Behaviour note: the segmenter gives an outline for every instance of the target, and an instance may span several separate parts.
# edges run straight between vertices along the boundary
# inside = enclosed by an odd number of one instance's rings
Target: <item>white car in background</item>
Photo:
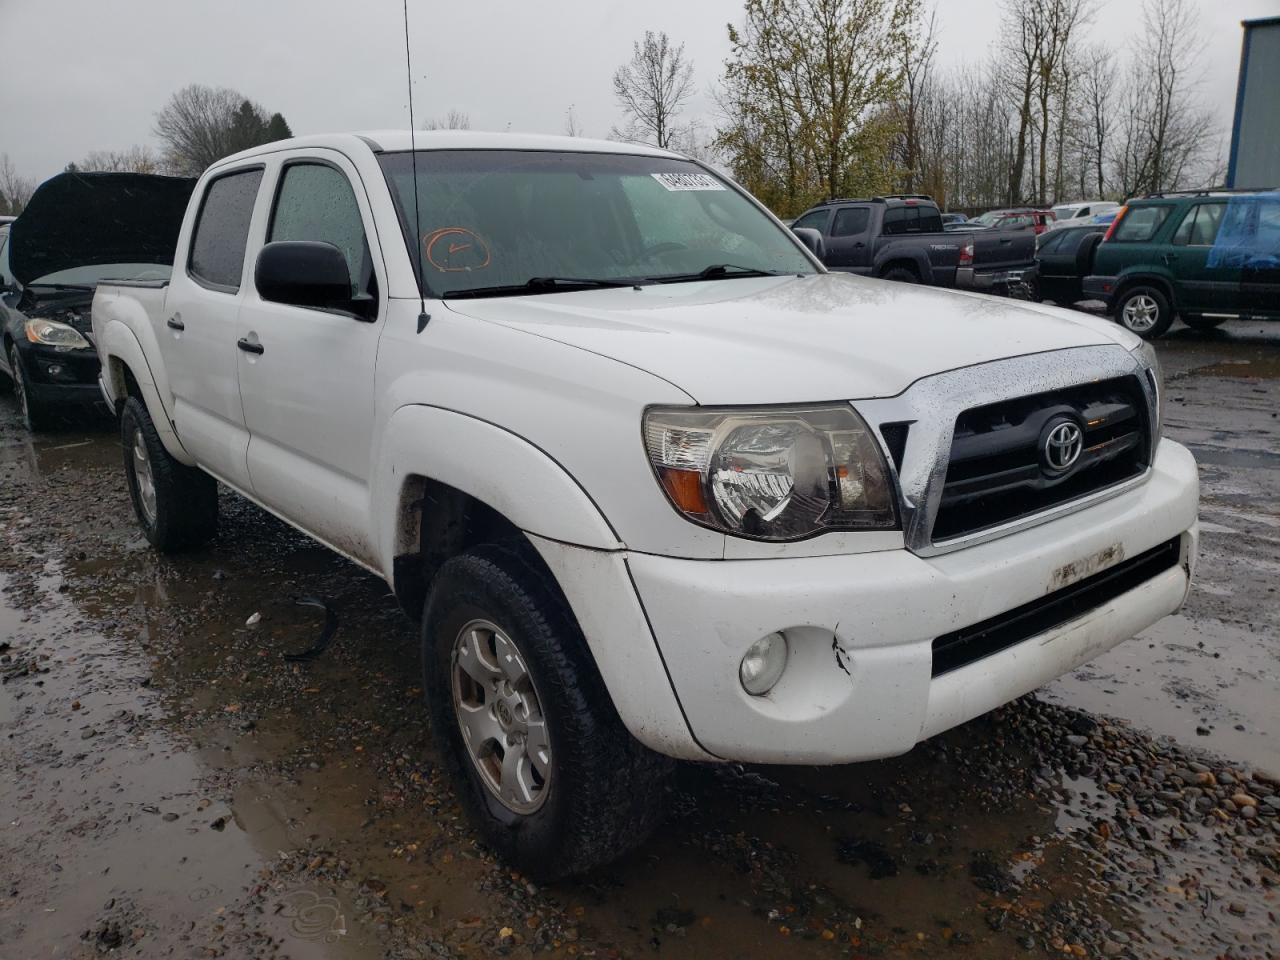
[[[1051,208],[1056,218],[1049,226],[1050,231],[1064,226],[1089,223],[1093,216],[1118,209],[1120,205],[1114,202],[1097,200],[1093,201],[1079,201],[1057,205]]]

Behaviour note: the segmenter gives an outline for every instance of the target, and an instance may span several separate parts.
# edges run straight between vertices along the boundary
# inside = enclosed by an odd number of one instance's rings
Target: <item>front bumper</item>
[[[899,754],[925,739],[1024,694],[1091,659],[1180,607],[1190,586],[1197,546],[1198,479],[1194,460],[1183,447],[1165,439],[1146,483],[1087,509],[1011,535],[937,557],[924,558],[905,550],[810,558],[703,562],[631,553],[626,562],[691,734],[705,751],[720,759],[780,763],[841,763]],[[1137,586],[1063,624],[945,674],[932,676],[933,639],[1011,610],[1180,535],[1181,561]],[[738,681],[738,665],[748,646],[762,635],[786,630],[791,651],[788,667],[776,687],[765,697],[748,696]]]
[[[48,407],[92,407],[99,408],[103,406],[98,383],[101,362],[93,348],[61,351],[48,347],[19,342],[18,349],[27,389],[33,400]]]

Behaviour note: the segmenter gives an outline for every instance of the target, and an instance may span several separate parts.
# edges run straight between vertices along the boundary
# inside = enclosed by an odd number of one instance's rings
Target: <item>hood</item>
[[[100,264],[123,263],[173,264],[178,233],[196,180],[192,179],[128,173],[68,173],[53,177],[39,186],[21,215],[10,226],[10,270],[23,285],[60,270]]]
[[[670,381],[703,405],[797,403],[894,396],[923,376],[1007,357],[1091,345],[1125,343],[1123,331],[1108,322],[1015,301],[840,274],[821,274],[802,277],[743,279],[573,292],[511,298],[445,301],[454,312],[517,329],[622,361]]]

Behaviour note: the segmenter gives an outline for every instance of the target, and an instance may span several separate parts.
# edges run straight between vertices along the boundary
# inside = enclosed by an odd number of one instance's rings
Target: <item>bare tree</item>
[[[128,172],[148,174],[161,173],[162,161],[150,147],[145,145],[136,145],[123,151],[93,151],[86,155],[84,159],[75,165],[76,169],[83,172]]]
[[[584,135],[580,124],[576,116],[574,107],[571,103],[566,112],[564,128],[564,135],[571,137],[580,137]]]
[[[1104,47],[1093,47],[1086,55],[1080,71],[1077,98],[1082,120],[1076,127],[1082,162],[1082,172],[1087,167],[1091,187],[1098,199],[1106,196],[1106,163],[1116,112],[1118,70],[1113,53]]]
[[[937,12],[935,7],[921,24],[922,29],[913,28],[907,32],[907,42],[900,47],[902,82],[902,93],[896,105],[900,127],[895,158],[902,171],[902,186],[907,193],[918,191],[923,175],[921,115],[926,97],[932,85],[934,58],[937,49],[936,24]]]
[[[36,188],[34,180],[19,175],[7,152],[0,156],[0,213],[15,216],[21,214]]]
[[[176,92],[156,116],[155,133],[164,145],[164,164],[171,172],[187,175],[197,175],[214,162],[232,153],[289,135],[288,125],[279,114],[270,115],[259,105],[230,89],[191,84]]]
[[[662,149],[668,149],[679,132],[675,122],[693,91],[693,66],[685,59],[683,43],[674,47],[665,32],[656,35],[648,30],[642,41],[634,42],[632,59],[618,68],[613,77],[614,96],[628,119],[623,129],[615,127],[612,132],[617,138],[651,143]]]
[[[443,117],[427,119],[422,125],[422,129],[431,131],[436,130],[471,130],[471,122],[468,114],[455,108],[451,108]]]
[[[1120,131],[1113,161],[1119,192],[1127,195],[1193,185],[1206,185],[1213,174],[1216,144],[1213,134],[1218,125],[1212,113],[1203,107],[1198,97],[1200,40],[1195,12],[1186,0],[1147,0],[1144,9],[1144,26],[1135,55],[1131,60],[1120,110]]]

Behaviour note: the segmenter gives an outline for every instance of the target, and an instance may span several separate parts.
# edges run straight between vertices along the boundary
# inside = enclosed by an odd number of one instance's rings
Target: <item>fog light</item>
[[[748,693],[754,696],[761,696],[769,692],[779,680],[787,664],[788,651],[785,637],[780,633],[775,632],[767,635],[754,642],[747,651],[741,662],[739,671],[741,684]]]
[[[62,367],[58,364],[48,364],[46,368],[48,375],[55,377],[60,376],[62,372]]]

